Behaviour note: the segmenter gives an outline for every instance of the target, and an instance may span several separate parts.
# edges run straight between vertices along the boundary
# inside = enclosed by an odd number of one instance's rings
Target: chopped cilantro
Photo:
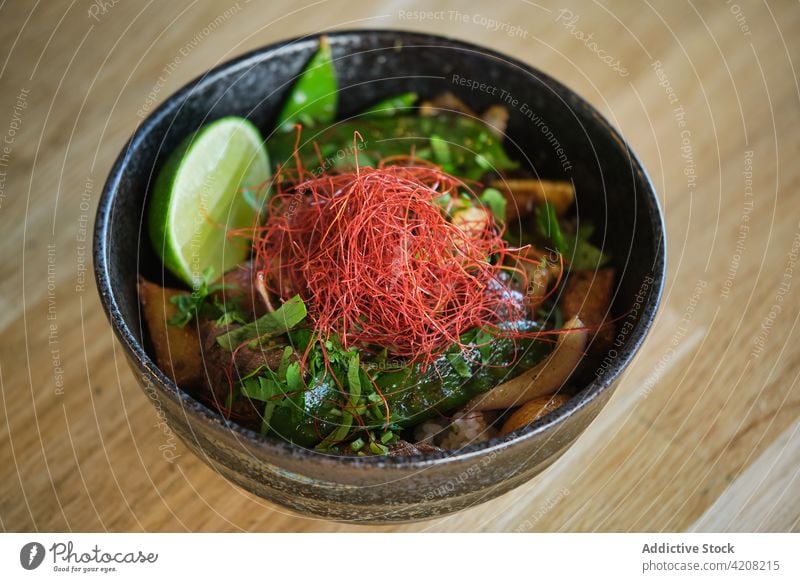
[[[169,301],[177,307],[177,313],[168,320],[168,324],[180,327],[184,327],[199,314],[202,315],[207,303],[207,299],[217,291],[224,289],[226,285],[220,284],[210,284],[213,274],[213,267],[208,267],[202,272],[201,282],[197,289],[190,293],[177,295],[171,297]]]
[[[233,351],[240,345],[250,340],[259,339],[280,335],[289,331],[305,319],[307,312],[305,305],[300,296],[297,295],[288,300],[275,311],[266,314],[256,320],[217,337],[217,344],[227,351]]]

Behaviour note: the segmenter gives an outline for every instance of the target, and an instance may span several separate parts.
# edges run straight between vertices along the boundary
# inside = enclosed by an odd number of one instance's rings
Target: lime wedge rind
[[[254,201],[256,197],[263,203],[270,174],[269,159],[258,129],[248,120],[237,117],[226,117],[207,125],[185,140],[170,156],[157,179],[149,212],[149,231],[152,243],[167,269],[191,287],[198,288],[209,266],[217,276],[244,260],[249,252],[249,246],[228,236],[232,230],[243,230],[255,226],[260,208]],[[257,187],[265,193],[254,197],[251,190]]]

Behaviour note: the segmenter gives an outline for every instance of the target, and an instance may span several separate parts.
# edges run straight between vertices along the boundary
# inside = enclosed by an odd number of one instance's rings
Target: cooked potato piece
[[[576,271],[571,273],[563,294],[560,305],[563,314],[566,319],[578,316],[590,329],[590,338],[589,353],[594,354],[605,351],[614,340],[614,327],[610,310],[615,284],[615,268],[603,268],[596,271],[592,269]]]
[[[530,179],[521,179],[494,180],[489,185],[502,192],[508,201],[507,210],[507,221],[527,215],[537,206],[542,205],[546,202],[550,202],[558,215],[563,214],[572,204],[575,198],[575,191],[572,183],[567,181],[557,181]]]
[[[561,406],[569,400],[568,396],[561,394],[553,394],[555,395],[538,397],[528,402],[519,408],[506,420],[501,429],[500,434],[504,435],[524,427]]]
[[[188,292],[162,287],[139,277],[139,293],[143,314],[154,350],[156,362],[161,370],[173,379],[178,386],[191,387],[203,380],[203,370],[200,352],[200,343],[194,321],[183,328],[166,323],[178,312],[176,306],[170,302],[170,298]]]

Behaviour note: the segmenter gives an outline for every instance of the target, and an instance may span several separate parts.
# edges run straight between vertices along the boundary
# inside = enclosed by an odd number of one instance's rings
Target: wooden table
[[[572,2],[543,7],[527,1],[464,3],[325,1],[306,5],[290,1],[188,2],[108,2],[2,3],[0,38],[0,217],[4,244],[0,266],[0,375],[3,421],[0,425],[0,523],[4,530],[194,530],[344,531],[537,530],[800,530],[800,411],[799,250],[800,107],[796,62],[800,53],[800,13],[797,3]],[[649,170],[662,199],[668,229],[669,277],[656,325],[610,403],[574,447],[543,475],[497,500],[444,519],[392,528],[350,526],[292,516],[234,487],[180,446],[176,463],[164,462],[157,412],[136,385],[100,307],[91,275],[90,236],[95,206],[110,165],[146,109],[212,65],[263,44],[322,29],[357,27],[419,29],[463,38],[511,54],[550,73],[581,93],[621,129]]]

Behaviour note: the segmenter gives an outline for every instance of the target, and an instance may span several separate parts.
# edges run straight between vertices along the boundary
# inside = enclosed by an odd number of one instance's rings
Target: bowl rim
[[[151,377],[160,397],[166,397],[217,436],[229,442],[235,435],[236,445],[282,457],[314,461],[326,465],[375,468],[422,469],[435,465],[463,462],[518,446],[559,425],[561,421],[586,407],[612,386],[636,355],[652,325],[661,302],[666,275],[666,245],[663,213],[651,179],[633,150],[619,132],[591,104],[565,85],[533,66],[488,48],[453,37],[399,29],[346,29],[300,36],[262,46],[220,64],[193,79],[169,96],[142,121],[124,145],[110,171],[99,199],[95,219],[93,245],[93,266],[99,296],[106,315],[118,340],[137,367]],[[124,169],[128,166],[138,146],[155,125],[164,117],[175,112],[194,91],[217,82],[221,77],[267,60],[276,53],[287,48],[316,42],[323,35],[330,38],[360,36],[379,36],[413,42],[402,46],[441,48],[462,51],[501,61],[543,82],[559,97],[591,118],[616,142],[630,161],[634,182],[641,185],[650,229],[659,236],[651,272],[652,282],[637,322],[627,337],[626,343],[604,374],[597,376],[563,405],[522,429],[450,452],[403,456],[340,456],[323,453],[262,435],[225,418],[178,387],[156,364],[136,338],[120,311],[111,282],[108,238],[115,199]]]

